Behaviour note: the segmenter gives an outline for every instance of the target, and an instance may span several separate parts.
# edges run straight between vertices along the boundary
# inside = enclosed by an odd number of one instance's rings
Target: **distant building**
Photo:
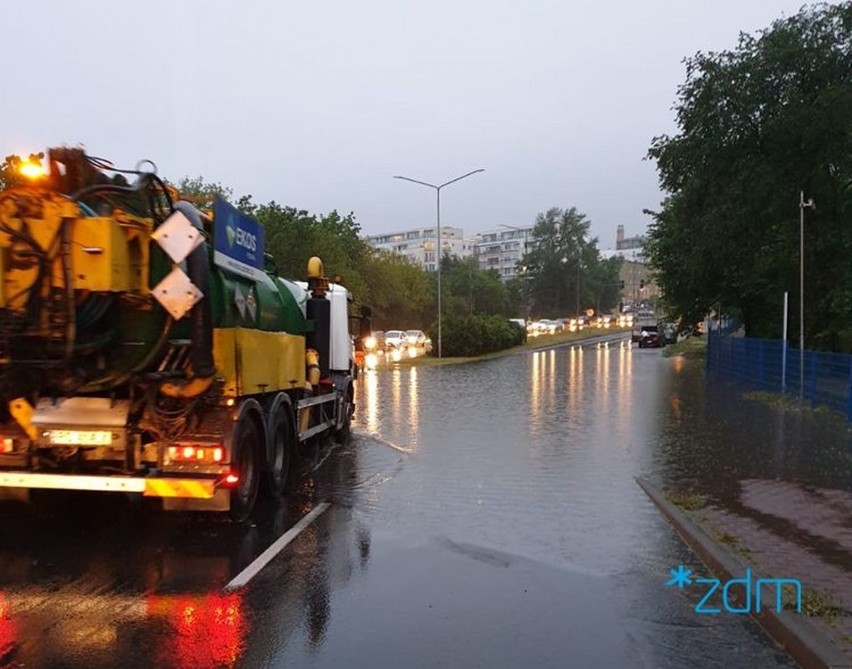
[[[428,227],[411,229],[397,232],[369,236],[365,239],[370,246],[399,254],[422,266],[428,271],[435,271],[437,267],[437,227]],[[449,226],[441,226],[441,244],[443,248],[443,253],[461,258],[470,256],[472,252],[472,242],[464,238],[463,229]]]
[[[503,229],[483,232],[477,235],[473,244],[473,252],[479,262],[480,269],[485,270],[493,269],[497,271],[504,282],[518,275],[518,264],[532,247],[532,225],[525,226],[507,226]]]
[[[624,282],[624,288],[622,292],[622,299],[625,304],[638,304],[643,301],[658,297],[659,293],[657,285],[653,282],[653,278],[643,248],[645,237],[641,236],[626,238],[623,225],[618,225],[616,235],[616,249],[601,250],[601,258],[607,259],[617,256],[624,259],[619,273],[619,280]]]
[[[625,237],[624,229],[624,225],[618,225],[616,235],[616,250],[642,249],[645,240],[644,236],[636,236],[628,238]]]

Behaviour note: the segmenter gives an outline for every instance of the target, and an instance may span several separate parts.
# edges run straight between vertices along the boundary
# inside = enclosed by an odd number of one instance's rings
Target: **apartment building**
[[[435,271],[437,267],[437,230],[436,226],[430,226],[377,235],[367,236],[366,240],[372,247],[385,250],[402,255],[414,262],[422,266],[428,271]],[[462,258],[470,256],[472,252],[471,241],[465,239],[463,229],[450,226],[441,226],[441,244],[443,248],[443,253]]]
[[[518,264],[532,247],[532,225],[522,226],[510,226],[506,225],[494,230],[478,233],[472,243],[473,253],[478,259],[480,269],[486,270],[493,269],[497,271],[504,282],[518,275]]]

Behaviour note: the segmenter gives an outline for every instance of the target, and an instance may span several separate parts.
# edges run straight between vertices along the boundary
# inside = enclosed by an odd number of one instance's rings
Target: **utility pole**
[[[800,322],[799,345],[800,352],[799,356],[800,378],[800,401],[803,401],[804,375],[804,209],[809,208],[813,210],[816,208],[813,199],[804,200],[804,192],[800,190],[800,201],[799,205],[800,209]]]

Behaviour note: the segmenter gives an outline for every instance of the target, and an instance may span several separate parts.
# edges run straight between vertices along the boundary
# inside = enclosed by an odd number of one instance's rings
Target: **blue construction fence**
[[[801,396],[813,406],[821,405],[842,413],[852,422],[852,355],[846,354],[805,350],[801,357],[799,349],[788,345],[785,350],[783,341],[732,336],[711,330],[708,334],[707,369],[711,372],[733,379],[753,389],[778,393],[785,392],[795,397]]]

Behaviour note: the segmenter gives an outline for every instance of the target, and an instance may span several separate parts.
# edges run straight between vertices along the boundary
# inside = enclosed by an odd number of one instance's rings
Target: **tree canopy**
[[[477,315],[514,317],[517,309],[516,296],[512,294],[495,269],[480,270],[478,258],[471,256],[463,258],[444,256],[442,263],[442,298],[445,310],[450,313]]]
[[[538,317],[561,317],[589,309],[610,309],[617,303],[620,290],[618,275],[621,258],[602,260],[597,245],[598,239],[589,237],[590,222],[586,216],[573,207],[566,210],[552,208],[537,216],[531,239],[531,246],[520,263],[521,277],[518,281],[524,288],[530,312]]]
[[[657,162],[661,186],[668,194],[660,210],[654,213],[646,250],[655,269],[656,278],[672,311],[692,323],[716,307],[741,319],[749,336],[777,337],[781,335],[783,292],[789,290],[791,313],[798,311],[800,191],[817,206],[805,210],[805,334],[807,347],[852,351],[852,207],[850,201],[852,166],[852,2],[835,5],[814,5],[753,35],[741,34],[737,48],[717,53],[699,53],[686,60],[686,82],[680,86],[675,107],[679,133],[654,137],[648,156]],[[791,335],[798,335],[798,319],[791,318]]]

